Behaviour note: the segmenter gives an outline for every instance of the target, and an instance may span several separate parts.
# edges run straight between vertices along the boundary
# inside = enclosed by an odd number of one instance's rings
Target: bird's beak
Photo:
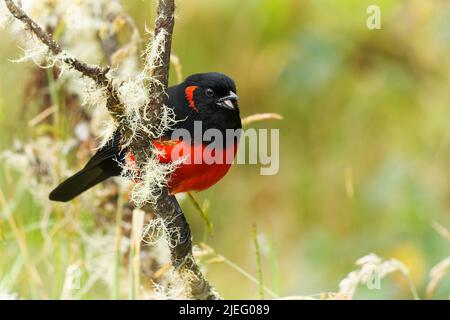
[[[224,107],[224,108],[232,110],[236,109],[236,103],[238,99],[238,97],[234,92],[230,91],[228,95],[217,100],[216,103],[220,106]]]

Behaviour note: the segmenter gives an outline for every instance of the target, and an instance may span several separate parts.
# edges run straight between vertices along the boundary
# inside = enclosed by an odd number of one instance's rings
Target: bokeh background
[[[183,202],[196,242],[204,241],[218,252],[256,277],[257,271],[251,226],[256,225],[260,245],[264,284],[281,296],[308,295],[337,290],[339,282],[353,269],[358,258],[372,252],[386,258],[394,257],[402,261],[410,270],[412,279],[423,297],[431,268],[449,254],[449,243],[433,229],[433,222],[450,227],[450,77],[450,2],[437,0],[344,0],[191,0],[179,2],[172,50],[180,59],[185,75],[198,72],[221,71],[233,77],[237,84],[243,116],[259,112],[278,112],[285,120],[257,123],[254,127],[280,129],[280,171],[275,176],[260,176],[258,166],[235,166],[223,181],[209,190],[196,195],[200,202],[208,200],[215,234],[204,237],[205,225],[189,200]],[[34,226],[42,221],[41,205],[14,183],[8,184],[5,170],[0,162],[0,185],[12,211],[15,225],[25,243],[15,239],[3,205],[0,221],[0,278],[17,268],[20,246],[26,246],[28,254],[25,265],[35,265],[43,283],[34,282],[29,266],[11,280],[9,290],[24,298],[59,298],[67,266],[81,258],[69,248],[77,245],[77,235],[66,228],[56,229],[49,239],[43,238]],[[0,150],[10,149],[16,140],[29,141],[36,135],[36,129],[27,127],[27,121],[35,116],[39,102],[32,103],[24,116],[21,112],[27,75],[33,64],[14,64],[8,61],[21,55],[15,40],[5,30],[0,33]],[[257,285],[224,263],[207,266],[207,277],[225,298],[259,298]],[[394,275],[382,281],[380,290],[357,289],[356,298],[411,299],[411,294],[403,278]],[[147,0],[124,1],[124,6],[142,31],[153,24],[155,2]],[[372,4],[380,5],[382,12],[382,30],[370,30],[366,27],[367,7]],[[108,290],[100,284],[95,284],[83,298],[109,298]],[[437,290],[435,298],[449,298],[450,279],[447,275]],[[42,248],[54,242],[52,254],[42,258]],[[82,221],[88,230],[95,218],[85,214]],[[21,172],[13,172],[12,181],[20,181]],[[73,135],[69,125],[66,136]],[[58,219],[50,214],[46,219]],[[173,73],[171,83],[177,82]]]

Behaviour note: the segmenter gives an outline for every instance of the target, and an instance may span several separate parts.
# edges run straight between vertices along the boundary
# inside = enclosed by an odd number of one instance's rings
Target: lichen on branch
[[[106,85],[108,81],[106,76],[110,68],[101,68],[97,66],[89,65],[71,56],[66,52],[63,51],[57,42],[34,21],[12,0],[4,0],[8,9],[15,18],[23,22],[30,31],[44,44],[48,47],[53,55],[59,56],[62,61],[82,74],[91,78],[101,85]]]

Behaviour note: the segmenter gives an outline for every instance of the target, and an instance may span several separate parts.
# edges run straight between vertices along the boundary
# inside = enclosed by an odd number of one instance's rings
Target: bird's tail
[[[93,186],[105,180],[111,176],[111,175],[102,170],[98,165],[93,167],[87,168],[86,167],[71,177],[64,181],[51,192],[48,199],[55,201],[65,202],[69,201]]]

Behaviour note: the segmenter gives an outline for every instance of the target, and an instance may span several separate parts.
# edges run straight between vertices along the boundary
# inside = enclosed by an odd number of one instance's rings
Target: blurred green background
[[[207,191],[197,194],[198,200],[208,199],[216,233],[206,241],[214,249],[256,276],[256,262],[252,240],[252,224],[257,225],[261,247],[264,284],[280,295],[307,295],[337,290],[339,282],[353,269],[356,259],[371,252],[386,258],[395,257],[407,265],[422,298],[431,267],[449,254],[449,243],[432,228],[433,221],[450,227],[450,89],[450,2],[435,0],[303,0],[190,0],[179,2],[172,50],[180,57],[184,75],[198,72],[221,71],[233,77],[237,84],[242,115],[264,112],[276,112],[284,115],[284,120],[258,123],[255,127],[280,129],[280,170],[276,176],[260,176],[258,166],[235,166],[222,182]],[[0,39],[0,150],[10,148],[15,138],[31,139],[26,125],[18,120],[25,76],[31,65],[12,64],[8,60],[21,54],[13,39],[3,30]],[[208,278],[225,298],[258,298],[258,286],[224,264],[214,264],[208,267]],[[356,298],[412,298],[403,279],[394,276],[382,282],[381,290],[358,289]],[[155,2],[135,0],[123,4],[141,29],[153,23]],[[40,208],[25,194],[26,200],[15,213],[20,225],[39,221]],[[0,242],[0,272],[6,272],[19,251],[15,242],[7,239]],[[193,230],[194,242],[202,241],[204,225],[193,206],[187,200],[183,205]],[[378,3],[382,11],[382,30],[369,30],[366,26],[367,6]],[[13,288],[24,297],[40,298],[39,290],[31,290],[23,280]],[[450,291],[450,279],[447,275],[434,297],[447,299]],[[66,270],[69,259],[55,259],[48,262],[56,270]],[[7,235],[9,227],[0,220],[0,226]],[[27,240],[32,249],[34,236]],[[42,265],[42,273],[52,274]],[[93,297],[103,297],[101,287],[99,293]]]

